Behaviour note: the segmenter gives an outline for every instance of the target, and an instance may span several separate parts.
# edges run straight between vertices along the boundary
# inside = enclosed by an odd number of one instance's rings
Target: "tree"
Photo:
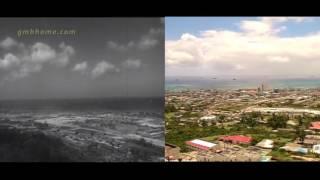
[[[224,124],[223,124],[226,117],[226,116],[222,114],[218,116],[217,119],[218,122],[222,124],[221,125],[223,128]]]
[[[165,106],[165,112],[168,113],[172,112],[176,112],[177,110],[175,106],[171,104],[169,104]]]
[[[296,126],[296,136],[303,145],[304,141],[306,135],[305,131],[305,127],[303,123],[303,119],[300,115],[298,118],[298,126]]]
[[[200,125],[203,127],[207,127],[207,122],[203,121],[201,121]]]
[[[226,116],[222,114],[218,116],[218,122],[223,123],[225,119]]]
[[[274,129],[281,128],[285,128],[287,124],[288,119],[289,120],[288,116],[282,114],[280,115],[276,115],[273,113],[271,118],[268,119],[268,122],[269,126],[273,128]]]
[[[261,114],[257,113],[253,112],[255,113],[245,114],[244,113],[241,117],[240,123],[241,122],[243,124],[248,125],[246,126],[252,127],[256,126],[258,124],[257,120],[260,118]]]

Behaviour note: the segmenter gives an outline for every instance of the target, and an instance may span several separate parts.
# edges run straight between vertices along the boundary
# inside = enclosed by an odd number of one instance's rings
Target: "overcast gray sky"
[[[104,97],[127,96],[163,96],[164,92],[164,23],[162,18],[0,18],[0,99],[39,98],[66,98],[89,97]],[[75,34],[63,35],[25,35],[21,35],[22,30],[25,33],[31,30],[45,30],[58,31],[62,30],[70,32],[74,30]]]

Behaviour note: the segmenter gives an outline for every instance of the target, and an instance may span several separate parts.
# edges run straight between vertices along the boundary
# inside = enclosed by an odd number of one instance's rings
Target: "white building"
[[[273,145],[274,141],[269,139],[265,139],[263,140],[257,144],[255,145],[262,148],[272,149],[273,147]]]
[[[199,150],[204,150],[206,151],[212,148],[217,145],[217,144],[205,141],[198,139],[193,139],[195,140],[187,141],[186,143],[189,147],[190,149]]]
[[[209,120],[215,120],[218,118],[214,115],[210,115],[212,116],[204,116],[200,118],[200,120],[204,120],[209,121],[207,120],[211,121]]]
[[[320,144],[316,144],[318,145],[313,145],[313,147],[312,151],[315,153],[320,154]]]
[[[198,123],[202,122],[206,122],[208,126],[209,124],[209,126],[212,125],[212,122],[215,122],[217,119],[218,118],[214,115],[210,115],[212,116],[204,116],[199,119]]]

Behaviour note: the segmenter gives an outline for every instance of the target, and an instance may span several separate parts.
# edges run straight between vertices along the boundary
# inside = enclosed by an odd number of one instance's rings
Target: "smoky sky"
[[[164,92],[164,24],[162,18],[0,18],[0,99],[8,99],[57,98],[116,97],[146,97],[163,96]],[[45,30],[61,32],[71,31],[75,34],[41,34],[28,34],[21,36],[18,32]]]

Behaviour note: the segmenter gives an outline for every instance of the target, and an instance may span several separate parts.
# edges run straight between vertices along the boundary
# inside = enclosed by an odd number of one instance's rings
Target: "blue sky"
[[[257,20],[259,17],[165,17],[165,32],[166,40],[175,40],[180,38],[183,33],[189,33],[198,36],[201,31],[209,30],[212,29],[225,30],[240,31],[239,23],[244,20]],[[284,37],[288,37],[297,36],[308,34],[312,32],[320,31],[320,20],[315,18],[311,21],[307,21],[300,23],[289,21],[281,24],[284,25],[288,28],[286,30],[281,32],[280,35]]]

